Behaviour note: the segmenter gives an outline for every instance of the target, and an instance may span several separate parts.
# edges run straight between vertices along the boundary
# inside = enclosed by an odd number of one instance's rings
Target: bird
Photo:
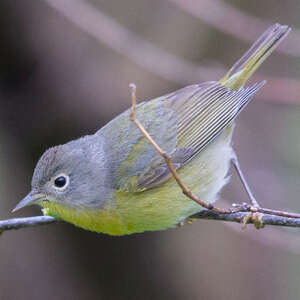
[[[201,206],[193,201],[184,194],[174,179],[166,162],[130,119],[131,110],[127,109],[93,134],[48,149],[40,158],[33,173],[30,193],[15,207],[14,211],[33,204],[39,205],[45,214],[63,220],[86,230],[118,236],[149,231],[157,231],[175,227],[192,215],[202,210]],[[266,82],[264,81],[245,87],[246,82],[261,64],[290,32],[290,26],[275,24],[269,27],[256,41],[246,53],[236,62],[222,79],[188,86],[149,101],[139,103],[136,107],[136,117],[156,143],[162,147],[169,156],[181,180],[198,197],[207,203],[214,203],[220,196],[220,191],[229,181],[228,171],[233,162],[252,201],[256,201],[244,177],[235,152],[232,146],[232,138],[236,119],[239,114]]]

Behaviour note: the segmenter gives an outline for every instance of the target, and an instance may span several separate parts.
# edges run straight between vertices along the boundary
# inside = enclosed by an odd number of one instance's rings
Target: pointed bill
[[[36,201],[45,197],[45,195],[39,193],[35,193],[31,191],[26,197],[22,199],[12,211],[13,212],[17,211],[18,210],[27,206],[29,206],[35,203]]]

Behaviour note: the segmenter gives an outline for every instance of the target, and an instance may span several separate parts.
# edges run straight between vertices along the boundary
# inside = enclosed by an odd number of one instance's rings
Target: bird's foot
[[[251,223],[254,224],[254,225],[256,229],[260,229],[264,228],[265,224],[264,225],[262,217],[263,219],[264,214],[259,212],[258,211],[260,207],[258,206],[249,205],[248,203],[244,203],[240,204],[233,204],[233,212],[238,212],[247,211],[248,213],[243,217],[241,221],[242,225],[242,229],[245,229],[247,224]]]
[[[246,224],[251,223],[253,223],[256,229],[261,229],[265,227],[265,224],[264,224],[262,219],[264,215],[264,214],[257,212],[250,212],[244,217],[243,218],[241,222],[242,222],[242,229],[244,229],[246,228]]]

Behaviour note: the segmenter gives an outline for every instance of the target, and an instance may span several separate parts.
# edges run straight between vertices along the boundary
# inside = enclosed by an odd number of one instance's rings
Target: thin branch
[[[170,53],[143,39],[123,26],[112,18],[108,16],[86,1],[80,0],[44,0],[47,4],[58,12],[79,28],[114,51],[126,57],[142,68],[166,80],[175,82],[181,85],[185,85],[197,82],[213,80],[219,79],[227,72],[225,68],[207,67],[197,65]],[[255,82],[265,78],[269,83],[260,94],[260,99],[272,101],[291,103],[299,102],[300,84],[298,80],[290,78],[285,78],[261,75],[254,78]],[[266,26],[261,30],[255,30],[254,36],[248,39],[254,41],[261,31],[265,30]],[[246,29],[243,36],[247,36],[249,31],[252,27]],[[222,23],[222,28],[227,27],[228,23]]]
[[[0,221],[0,233],[7,230],[13,230],[22,228],[33,227],[41,225],[49,224],[58,222],[59,220],[49,216],[33,216],[35,217],[19,218],[14,218]]]
[[[242,223],[247,217],[249,213],[247,212],[237,212],[229,214],[219,214],[211,210],[203,210],[198,213],[192,216],[191,217],[191,218],[200,219],[206,219],[222,221]],[[294,218],[272,215],[268,214],[264,214],[261,216],[261,220],[264,225],[286,226],[289,227],[300,227],[300,219],[298,218]],[[248,224],[255,224],[255,220],[251,219],[249,219],[247,223]]]
[[[35,217],[19,218],[14,218],[0,221],[0,233],[10,230],[14,230],[31,227],[36,227],[42,225],[52,224],[57,223],[62,221],[49,216],[33,216]],[[236,212],[229,214],[221,214],[214,212],[210,210],[205,209],[190,217],[194,219],[213,220],[220,221],[242,223],[246,219],[249,212]],[[284,226],[289,227],[300,227],[300,218],[294,218],[264,214],[261,218],[264,225]],[[254,224],[256,220],[249,219],[247,224]]]

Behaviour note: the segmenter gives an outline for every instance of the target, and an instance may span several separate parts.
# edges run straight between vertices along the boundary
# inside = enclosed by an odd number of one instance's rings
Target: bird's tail
[[[290,32],[290,28],[286,25],[274,24],[267,29],[256,41],[246,53],[234,64],[225,77],[220,80],[221,83],[228,87],[232,89],[238,89],[245,84],[245,83],[262,63],[273,51],[288,34]]]

